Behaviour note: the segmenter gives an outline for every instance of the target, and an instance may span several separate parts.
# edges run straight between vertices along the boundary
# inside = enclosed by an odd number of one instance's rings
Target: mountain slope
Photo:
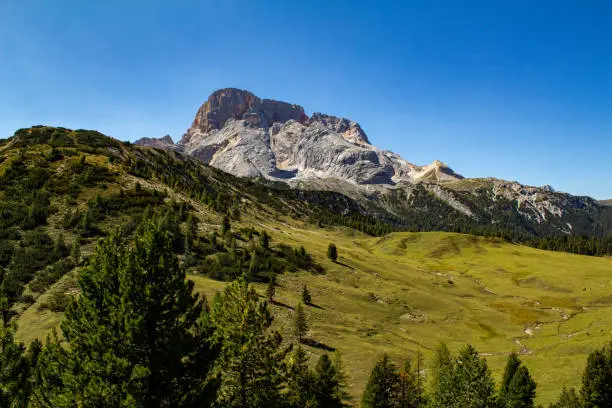
[[[167,139],[140,139],[136,144],[174,150],[187,154],[231,174],[262,180],[281,181],[299,190],[334,191],[350,197],[370,213],[403,229],[420,230],[440,230],[501,235],[511,239],[524,241],[538,237],[565,235],[601,236],[612,233],[612,209],[588,197],[578,197],[556,192],[549,186],[533,187],[497,179],[465,179],[439,160],[427,166],[417,166],[391,152],[381,150],[371,145],[367,136],[359,124],[350,120],[317,113],[308,118],[301,106],[259,98],[247,91],[230,88],[215,91],[200,108],[191,126],[176,145]]]
[[[452,349],[471,341],[486,355],[496,375],[500,376],[506,352],[520,351],[539,385],[539,402],[548,402],[557,396],[560,384],[577,385],[586,354],[607,341],[612,330],[609,293],[610,259],[547,252],[492,239],[452,233],[394,233],[381,237],[370,236],[348,226],[379,235],[402,223],[400,219],[376,213],[340,193],[290,189],[285,184],[265,184],[238,178],[175,152],[124,144],[93,131],[45,127],[24,128],[0,146],[0,268],[4,269],[2,289],[11,289],[11,311],[16,316],[21,340],[42,339],[59,322],[68,297],[78,293],[74,279],[99,239],[118,226],[128,235],[142,217],[160,215],[175,238],[175,249],[199,291],[211,295],[224,286],[224,281],[250,265],[248,255],[258,246],[264,231],[271,237],[269,250],[259,255],[263,272],[253,279],[265,282],[268,270],[283,268],[278,280],[275,322],[287,342],[294,340],[291,330],[291,307],[298,302],[303,284],[310,288],[315,306],[306,308],[311,329],[307,336],[316,342],[304,347],[315,356],[332,347],[342,352],[353,397],[359,397],[373,361],[385,350],[398,360],[414,356],[418,346],[429,357],[430,350],[440,339],[449,342]],[[413,219],[423,223],[445,205],[422,186],[416,185],[411,199],[420,212]],[[338,263],[327,260],[326,249],[331,241],[339,247]],[[311,258],[311,263],[292,258],[301,246]],[[187,240],[191,219],[197,220],[192,243]],[[77,242],[81,253],[75,262],[70,247]],[[222,232],[226,214],[231,222],[230,231]],[[265,283],[255,283],[260,292],[265,294]],[[384,216],[393,225],[380,223]]]

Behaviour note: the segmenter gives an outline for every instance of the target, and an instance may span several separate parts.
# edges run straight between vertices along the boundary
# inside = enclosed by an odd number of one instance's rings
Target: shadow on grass
[[[330,352],[334,352],[336,350],[335,348],[325,344],[317,341],[313,339],[305,338],[306,339],[302,339],[301,343],[307,345],[311,347],[316,348]]]
[[[295,310],[293,309],[295,308],[282,302],[276,300],[272,300],[271,304],[272,303],[274,305],[287,308],[291,310]]]
[[[324,308],[316,304],[312,303],[306,303],[307,306],[322,310],[324,310]]]

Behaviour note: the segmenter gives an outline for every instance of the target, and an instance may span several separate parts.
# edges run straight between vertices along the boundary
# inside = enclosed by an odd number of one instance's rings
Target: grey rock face
[[[261,177],[293,181],[320,178],[335,178],[362,185],[374,184],[392,186],[399,182],[413,182],[421,180],[456,179],[462,178],[440,162],[424,167],[415,166],[393,153],[381,150],[371,145],[365,132],[356,122],[316,112],[309,119],[301,106],[267,99],[261,100],[250,92],[231,88],[215,91],[200,108],[191,126],[177,145],[185,152],[207,163],[238,176]]]

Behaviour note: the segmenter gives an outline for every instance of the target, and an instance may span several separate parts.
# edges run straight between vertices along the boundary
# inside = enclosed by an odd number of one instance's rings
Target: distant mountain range
[[[355,199],[366,211],[392,223],[409,225],[424,229],[440,229],[469,230],[476,228],[500,229],[521,236],[546,236],[558,234],[601,235],[612,232],[611,202],[600,202],[588,197],[580,197],[554,191],[551,186],[533,187],[493,178],[466,179],[439,160],[424,166],[415,165],[396,154],[373,146],[359,124],[349,119],[316,113],[309,117],[301,106],[258,97],[245,90],[228,88],[215,91],[199,109],[191,126],[176,145],[168,135],[160,139],[144,138],[136,141],[136,145],[175,150],[236,176],[258,179],[264,183],[281,182],[293,188],[304,190],[324,190],[338,192]]]

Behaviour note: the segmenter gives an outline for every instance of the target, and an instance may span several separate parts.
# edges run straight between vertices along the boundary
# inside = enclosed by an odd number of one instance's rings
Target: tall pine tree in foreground
[[[527,368],[523,365],[516,353],[511,353],[508,358],[500,388],[499,399],[501,408],[532,408],[534,405],[536,383],[531,377]]]
[[[596,350],[589,355],[582,379],[582,386],[580,392],[581,397],[584,408],[608,408],[612,407],[612,344],[604,347],[600,350]]]
[[[221,295],[216,297],[211,309],[211,319],[216,329],[213,341],[221,348],[220,356],[215,366],[214,372],[220,383],[216,406],[225,408],[236,407],[242,408],[275,407],[281,403],[281,389],[283,385],[283,363],[286,351],[281,349],[282,338],[279,333],[270,329],[273,319],[267,302],[259,300],[259,294],[242,278],[227,286]]]
[[[289,356],[286,368],[287,394],[285,395],[288,406],[293,407],[318,407],[315,397],[315,388],[316,386],[314,374],[308,365],[308,358],[303,348],[299,345],[293,349]]]
[[[453,381],[454,361],[448,348],[445,343],[440,343],[435,350],[431,368],[430,393],[430,405],[432,408],[452,406],[455,391]]]
[[[16,326],[13,324],[5,324],[4,320],[0,317],[0,407],[5,407],[9,408],[16,407],[27,407],[32,385],[30,379],[30,373],[33,362],[29,357],[23,345],[15,341],[15,336]],[[33,353],[29,354],[36,356],[37,352]]]
[[[152,222],[147,222],[136,231],[133,247],[127,247],[118,231],[101,241],[92,260],[79,277],[80,294],[67,308],[61,327],[67,348],[50,340],[40,359],[35,399],[41,406],[67,407],[199,407],[215,396],[213,388],[207,381],[208,373],[215,356],[209,342],[212,332],[208,319],[206,302],[193,293],[193,282],[187,281],[172,247],[172,239],[166,231]]]
[[[487,408],[495,406],[494,382],[485,360],[480,358],[477,352],[473,346],[467,345],[460,351],[454,367],[452,386],[455,389],[454,394],[454,399],[449,407],[466,408]]]
[[[362,408],[390,408],[395,406],[399,385],[399,378],[397,370],[394,364],[390,360],[386,353],[375,365],[371,373],[362,396],[361,405]]]

